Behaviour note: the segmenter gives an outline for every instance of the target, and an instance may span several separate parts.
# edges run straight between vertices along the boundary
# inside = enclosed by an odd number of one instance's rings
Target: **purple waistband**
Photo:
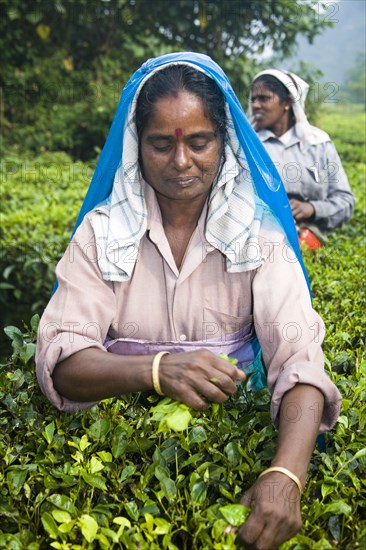
[[[201,349],[207,349],[213,353],[218,354],[223,353],[229,356],[236,358],[241,366],[252,362],[259,350],[259,344],[255,335],[252,331],[244,337],[242,333],[237,333],[230,335],[224,339],[213,339],[202,341],[165,341],[153,342],[145,340],[136,340],[124,338],[105,341],[104,346],[110,352],[121,355],[146,355],[155,354],[161,351],[168,351],[172,353],[176,353],[188,351],[193,351]]]

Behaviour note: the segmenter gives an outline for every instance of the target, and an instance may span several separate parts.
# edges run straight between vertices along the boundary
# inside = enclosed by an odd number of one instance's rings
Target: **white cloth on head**
[[[247,164],[245,156],[236,134],[229,107],[226,107],[227,122],[227,139],[225,144],[224,161],[212,189],[208,202],[208,210],[206,228],[206,237],[209,243],[225,255],[228,272],[247,271],[258,267],[265,261],[258,255],[254,261],[248,252],[250,248],[260,249],[259,240],[263,212],[270,209],[256,195],[250,171],[245,168]],[[98,264],[103,276],[104,280],[120,282],[130,279],[135,265],[139,243],[147,228],[147,209],[142,184],[143,180],[138,161],[138,138],[135,120],[136,98],[131,103],[124,134],[122,160],[115,174],[112,192],[107,200],[95,208],[91,220],[95,234],[98,253]],[[152,71],[149,78],[157,71]],[[146,78],[139,89],[144,85]]]
[[[300,141],[301,148],[306,150],[309,146],[330,141],[328,134],[320,129],[310,125],[305,113],[305,102],[309,89],[309,84],[295,74],[290,72],[276,69],[269,69],[260,72],[253,78],[252,83],[262,76],[273,76],[283,84],[289,92],[292,102],[292,108],[295,120],[295,128],[296,134]],[[248,112],[248,117],[252,125],[256,129],[252,110],[251,93],[250,98]]]

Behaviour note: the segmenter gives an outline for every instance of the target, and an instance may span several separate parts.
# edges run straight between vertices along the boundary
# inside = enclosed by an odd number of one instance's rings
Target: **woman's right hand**
[[[294,217],[295,221],[303,221],[308,220],[313,217],[315,213],[315,209],[313,205],[309,202],[305,201],[301,201],[294,199],[290,199],[290,205],[293,217]]]
[[[164,394],[186,404],[196,410],[206,410],[210,402],[221,403],[227,400],[229,396],[235,393],[237,389],[236,382],[245,380],[245,374],[239,369],[226,360],[205,349],[195,351],[178,353],[166,355],[160,361],[159,373],[160,385]]]

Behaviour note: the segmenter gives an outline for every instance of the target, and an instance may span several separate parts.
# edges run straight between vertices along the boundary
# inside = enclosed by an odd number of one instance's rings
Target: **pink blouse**
[[[177,270],[162,224],[160,211],[155,199],[148,204],[148,230],[138,245],[127,252],[135,263],[132,278],[123,282],[109,282],[102,278],[97,259],[99,254],[90,220],[94,213],[88,214],[74,236],[56,270],[59,286],[45,310],[39,328],[36,358],[38,381],[43,392],[59,410],[72,410],[86,407],[92,404],[73,402],[58,394],[53,386],[52,375],[55,365],[78,351],[92,346],[106,351],[106,339],[122,339],[135,342],[172,343],[185,349],[189,346],[205,347],[213,342],[230,343],[233,334],[244,332],[254,326],[260,343],[267,372],[268,387],[272,395],[271,408],[272,420],[277,423],[282,396],[299,382],[317,387],[325,396],[325,406],[320,428],[322,432],[328,430],[335,424],[339,413],[341,398],[339,391],[324,372],[324,361],[321,346],[324,335],[324,325],[317,313],[313,310],[301,268],[293,253],[283,240],[282,233],[267,229],[264,221],[260,249],[253,249],[253,255],[259,254],[265,259],[261,267],[248,271],[233,273],[227,272],[225,258],[221,252],[209,244],[204,235],[206,210],[203,212],[188,248],[181,270]]]

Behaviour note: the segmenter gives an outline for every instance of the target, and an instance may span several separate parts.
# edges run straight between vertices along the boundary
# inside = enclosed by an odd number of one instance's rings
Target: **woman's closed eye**
[[[194,151],[199,151],[203,150],[211,144],[211,143],[216,142],[217,137],[216,133],[206,133],[204,134],[194,135],[190,136],[189,142],[189,147]]]
[[[200,141],[195,140],[190,143],[190,148],[194,151],[199,151],[203,150],[207,147],[208,143],[208,141],[206,140],[198,140]]]
[[[163,145],[158,145],[156,144],[154,145],[154,149],[158,152],[167,152],[171,149],[172,145],[171,143],[167,143]]]
[[[173,144],[173,141],[167,137],[158,137],[156,138],[154,137],[148,140],[155,151],[160,152],[165,152],[169,151]]]
[[[153,146],[156,152],[169,152],[175,144],[173,141],[168,140],[166,141],[159,141],[154,143]],[[207,146],[208,145],[208,141],[207,140],[201,141],[203,140],[197,141],[196,140],[188,143],[188,147],[193,151],[200,151],[204,150]]]

